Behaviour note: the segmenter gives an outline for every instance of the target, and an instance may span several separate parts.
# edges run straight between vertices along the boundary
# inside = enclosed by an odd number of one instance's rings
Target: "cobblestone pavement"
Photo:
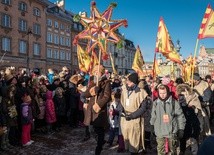
[[[16,147],[7,152],[0,152],[0,155],[94,155],[94,150],[96,146],[96,142],[92,135],[91,137],[88,141],[84,142],[82,141],[84,134],[84,128],[80,128],[72,129],[69,127],[63,127],[61,131],[59,132],[55,132],[51,134],[41,134],[37,133],[32,136],[32,138],[35,142],[31,145],[26,147]],[[131,154],[126,152],[124,153],[117,153],[117,143],[116,145],[117,138],[115,138],[114,146],[110,148],[107,148],[105,144],[104,146],[104,150],[102,151],[102,155],[129,155]],[[152,149],[154,149],[146,154],[148,155],[156,155],[155,149],[156,147],[155,140],[153,137],[152,144]],[[192,155],[187,150],[186,155]],[[106,137],[106,141],[107,139],[109,137]]]
[[[82,142],[82,141],[84,134],[84,128],[70,129],[72,128],[67,127],[63,127],[61,131],[60,132],[56,132],[49,135],[41,134],[36,134],[32,136],[32,138],[35,142],[31,145],[26,147],[16,147],[7,152],[0,152],[0,154],[5,155],[94,155],[94,151],[96,144],[96,142],[93,136],[87,141],[86,142]],[[116,140],[118,139],[115,139],[115,146],[108,148],[104,145],[104,150],[102,151],[102,155],[129,155],[129,153],[117,153],[117,147]],[[150,153],[153,154],[157,154],[155,153]]]

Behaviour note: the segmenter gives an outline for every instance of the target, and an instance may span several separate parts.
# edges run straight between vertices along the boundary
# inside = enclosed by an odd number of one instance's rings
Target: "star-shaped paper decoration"
[[[92,1],[91,6],[91,16],[90,18],[84,17],[80,17],[80,22],[85,28],[84,30],[77,35],[76,35],[74,39],[73,44],[78,44],[78,40],[81,39],[88,39],[87,51],[89,52],[91,51],[98,45],[103,55],[102,54],[103,59],[107,59],[108,58],[107,49],[107,42],[119,43],[120,39],[115,32],[119,27],[123,25],[123,26],[127,27],[127,20],[111,20],[113,9],[116,6],[114,2],[108,7],[106,11],[101,14],[100,13],[96,7],[96,3]]]

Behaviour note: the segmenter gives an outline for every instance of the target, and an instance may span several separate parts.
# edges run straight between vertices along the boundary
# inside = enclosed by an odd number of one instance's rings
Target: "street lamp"
[[[28,44],[27,57],[27,71],[29,76],[30,72],[29,61],[30,57],[30,42],[29,44],[30,40],[30,36],[32,33],[32,32],[31,28],[29,28],[27,33],[28,37]]]

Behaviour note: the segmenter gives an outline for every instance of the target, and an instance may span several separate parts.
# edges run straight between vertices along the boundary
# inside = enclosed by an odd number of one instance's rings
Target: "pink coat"
[[[56,118],[55,109],[54,103],[52,97],[52,91],[47,91],[46,96],[46,108],[45,106],[46,114],[46,122],[48,123],[52,123],[56,122]]]

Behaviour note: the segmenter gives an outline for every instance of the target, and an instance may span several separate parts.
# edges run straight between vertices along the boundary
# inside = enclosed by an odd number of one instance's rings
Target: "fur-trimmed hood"
[[[185,92],[185,89],[190,93],[188,94],[192,94],[193,93],[191,87],[187,84],[179,84],[178,86],[177,84],[176,90],[177,94],[181,94],[181,92]]]

